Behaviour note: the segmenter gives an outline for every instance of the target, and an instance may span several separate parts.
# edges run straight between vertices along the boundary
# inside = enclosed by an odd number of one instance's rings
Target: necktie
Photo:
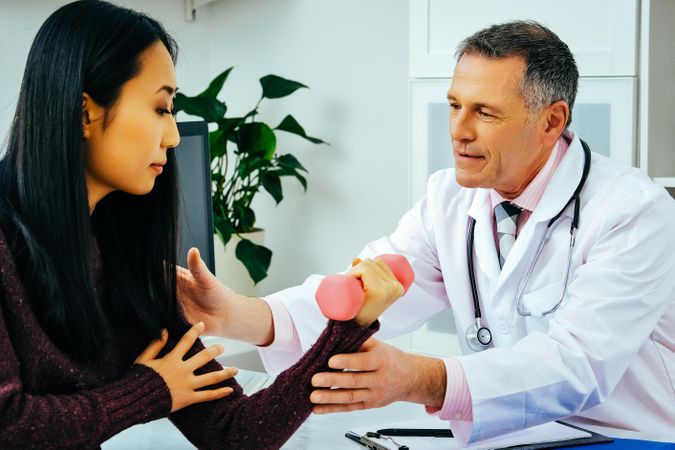
[[[506,201],[497,205],[494,210],[498,239],[498,252],[500,267],[503,267],[505,261],[516,240],[517,221],[522,209]]]

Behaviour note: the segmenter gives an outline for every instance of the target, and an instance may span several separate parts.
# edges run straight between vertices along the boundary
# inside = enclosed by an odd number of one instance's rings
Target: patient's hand
[[[204,328],[203,324],[199,323],[191,327],[178,342],[172,350],[162,357],[158,357],[168,340],[168,333],[164,330],[160,339],[151,342],[135,361],[136,364],[141,364],[151,368],[162,377],[170,393],[172,401],[171,413],[193,404],[215,400],[230,395],[234,390],[230,387],[213,388],[212,386],[232,378],[238,371],[234,368],[228,368],[196,376],[195,371],[208,363],[223,352],[223,348],[217,345],[204,349],[189,358],[185,356],[193,346]]]
[[[369,327],[390,305],[404,294],[404,289],[400,282],[398,281],[389,267],[383,260],[373,260],[371,259],[361,260],[357,258],[352,262],[352,268],[346,273],[357,278],[362,282],[365,299],[363,306],[354,319],[360,326]]]

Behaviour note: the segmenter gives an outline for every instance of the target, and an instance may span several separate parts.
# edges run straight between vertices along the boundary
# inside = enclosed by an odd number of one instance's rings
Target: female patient
[[[176,300],[176,221],[177,187],[173,149],[180,140],[171,110],[175,84],[176,45],[159,23],[144,15],[100,1],[88,0],[66,5],[50,16],[40,29],[31,48],[6,153],[0,167],[0,448],[93,448],[129,426],[168,416],[198,448],[276,448],[282,445],[310,413],[311,375],[326,368],[330,354],[354,351],[377,329],[377,318],[403,291],[388,269],[368,260],[356,268],[368,291],[366,306],[352,322],[329,322],[321,337],[300,362],[279,376],[273,386],[250,397],[244,396],[230,369],[223,369],[212,359],[222,351],[218,346],[206,350],[198,340],[203,325],[188,326],[183,319]]]

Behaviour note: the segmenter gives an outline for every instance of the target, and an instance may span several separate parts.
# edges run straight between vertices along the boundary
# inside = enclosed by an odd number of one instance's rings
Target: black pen
[[[393,436],[406,436],[427,437],[450,438],[454,437],[450,429],[415,429],[393,428],[386,429],[381,429],[376,431],[382,435]]]
[[[360,436],[350,431],[348,431],[344,436],[370,449],[379,450],[388,450],[388,447],[382,445],[370,439],[365,436]],[[407,450],[407,447],[403,447]]]
[[[346,434],[345,432],[345,437],[346,437],[362,445],[364,444],[361,441],[361,436],[358,435],[350,431],[349,430]]]

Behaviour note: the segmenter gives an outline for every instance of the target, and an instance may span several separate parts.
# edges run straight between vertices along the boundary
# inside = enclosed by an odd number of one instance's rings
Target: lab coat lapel
[[[493,230],[491,213],[489,205],[489,191],[486,189],[478,189],[469,210],[469,215],[476,220],[474,235],[474,250],[475,270],[483,272],[491,281],[493,286],[496,285],[500,271],[496,249]],[[478,273],[475,279],[479,279]]]
[[[572,141],[559,165],[548,184],[537,207],[519,234],[501,271],[499,278],[499,285],[503,284],[521,264],[534,257],[534,253],[545,233],[548,222],[562,209],[572,196],[582,176],[584,163],[584,153],[579,139],[571,132],[567,132]],[[571,217],[573,213],[573,205],[569,205],[563,214]],[[519,273],[525,270],[524,266]]]

